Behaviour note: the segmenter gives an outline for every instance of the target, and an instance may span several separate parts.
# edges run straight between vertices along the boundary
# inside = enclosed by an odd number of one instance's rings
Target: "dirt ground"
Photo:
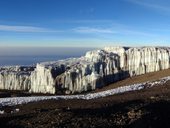
[[[11,107],[2,108],[7,114],[0,115],[0,128],[15,128],[13,127],[22,128],[83,128],[93,128],[97,127],[106,128],[114,127],[147,128],[160,128],[164,127],[166,128],[170,127],[170,81],[169,81],[163,85],[154,87],[149,89],[125,93],[98,99],[90,100],[52,100],[44,101]],[[165,70],[159,72],[147,74],[131,78],[126,79],[124,80],[97,90],[98,91],[106,90],[112,88],[129,84],[143,82],[150,80],[155,80],[170,75],[170,70]],[[15,113],[10,114],[11,111],[17,109],[16,108],[20,111]]]

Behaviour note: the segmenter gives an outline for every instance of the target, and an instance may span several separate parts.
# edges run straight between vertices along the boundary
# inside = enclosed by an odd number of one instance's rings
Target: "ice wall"
[[[138,47],[140,48],[135,47],[131,48],[125,47],[106,47],[101,50],[96,50],[87,52],[85,56],[78,58],[72,58],[58,61],[54,62],[46,62],[37,64],[36,67],[25,67],[21,66],[11,67],[0,67],[0,89],[15,90],[22,90],[27,91],[31,93],[47,93],[54,94],[60,92],[68,94],[73,93],[78,93],[86,91],[95,89],[125,78],[156,71],[170,68],[170,48],[158,47]]]

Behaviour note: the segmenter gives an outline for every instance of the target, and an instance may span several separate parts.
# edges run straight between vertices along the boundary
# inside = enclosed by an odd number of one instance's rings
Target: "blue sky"
[[[0,46],[41,46],[84,47],[100,47],[110,45],[142,46],[150,45],[165,46],[170,46],[170,0],[0,0]]]

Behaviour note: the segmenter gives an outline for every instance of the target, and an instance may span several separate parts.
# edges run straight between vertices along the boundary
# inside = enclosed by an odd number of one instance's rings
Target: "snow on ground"
[[[77,99],[82,99],[87,100],[99,98],[109,96],[116,94],[118,94],[131,91],[139,90],[153,87],[154,86],[162,85],[168,81],[170,80],[170,76],[159,79],[160,80],[155,81],[150,81],[143,83],[134,84],[126,86],[116,88],[100,92],[94,93],[85,94],[75,95],[69,95],[51,96],[42,96],[26,97],[22,97],[4,98],[0,98],[0,106],[13,106],[21,104],[25,104],[27,103],[40,101],[45,100],[56,99],[54,100],[64,99],[62,100]]]

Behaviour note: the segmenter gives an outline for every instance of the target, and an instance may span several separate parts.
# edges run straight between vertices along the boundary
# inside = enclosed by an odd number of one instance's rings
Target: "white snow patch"
[[[25,104],[27,103],[40,101],[44,100],[48,100],[52,99],[57,100],[62,99],[66,100],[73,99],[82,99],[87,100],[99,98],[109,96],[116,94],[118,94],[131,91],[139,90],[147,88],[150,88],[154,86],[162,85],[168,81],[170,80],[170,76],[159,79],[160,80],[155,81],[150,81],[142,83],[134,84],[126,86],[120,87],[113,89],[112,89],[105,91],[94,93],[85,94],[77,95],[69,95],[51,96],[42,96],[26,97],[22,97],[4,98],[0,98],[0,106],[13,106],[21,104]],[[2,112],[0,112],[0,113],[4,113]]]
[[[0,115],[1,115],[5,113],[4,110],[0,110]]]

